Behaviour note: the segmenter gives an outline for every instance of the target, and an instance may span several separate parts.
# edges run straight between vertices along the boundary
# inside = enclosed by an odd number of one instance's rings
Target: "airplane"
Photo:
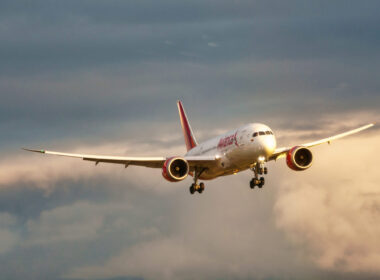
[[[198,180],[210,180],[219,177],[234,174],[249,169],[255,174],[249,184],[251,189],[264,187],[265,181],[263,174],[269,173],[265,163],[269,161],[285,157],[287,166],[294,171],[302,171],[310,168],[313,162],[313,154],[309,148],[325,143],[350,135],[354,134],[374,126],[373,123],[330,137],[312,142],[288,147],[277,148],[276,138],[272,130],[267,125],[259,123],[250,123],[199,144],[196,139],[181,101],[177,102],[180,120],[186,146],[188,152],[183,156],[157,157],[136,157],[114,156],[80,154],[22,148],[27,151],[60,156],[71,157],[93,162],[97,165],[103,163],[121,164],[126,168],[131,165],[162,169],[162,177],[171,182],[178,182],[183,180],[189,175],[194,178],[189,190],[192,195],[196,192],[201,193],[205,190],[205,184]]]

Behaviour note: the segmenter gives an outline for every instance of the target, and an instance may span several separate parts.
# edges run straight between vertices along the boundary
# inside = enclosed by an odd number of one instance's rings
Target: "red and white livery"
[[[268,173],[266,162],[284,157],[289,168],[296,171],[305,170],[312,166],[313,156],[310,148],[323,143],[329,143],[334,140],[371,128],[375,124],[369,124],[353,130],[317,141],[294,146],[277,148],[275,135],[268,126],[258,123],[250,123],[199,144],[196,140],[182,103],[178,100],[178,109],[182,128],[187,149],[187,153],[182,156],[160,157],[136,157],[93,155],[66,153],[44,150],[24,149],[33,152],[78,158],[97,163],[108,163],[121,164],[125,166],[134,165],[155,168],[161,168],[163,177],[170,182],[176,182],[184,180],[190,174],[193,178],[193,183],[190,187],[191,194],[204,192],[204,183],[198,183],[199,180],[210,180],[220,176],[230,175],[249,169],[255,174],[249,184],[252,189],[256,186],[262,188],[265,182],[263,175]]]

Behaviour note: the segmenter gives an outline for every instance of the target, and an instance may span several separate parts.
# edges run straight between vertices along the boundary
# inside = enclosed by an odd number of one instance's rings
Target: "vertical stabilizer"
[[[177,102],[179,114],[182,128],[186,145],[188,151],[197,146],[197,142],[195,138],[187,117],[186,113],[180,100]]]

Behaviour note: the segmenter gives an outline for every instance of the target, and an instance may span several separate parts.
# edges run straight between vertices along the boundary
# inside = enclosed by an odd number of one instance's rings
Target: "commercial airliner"
[[[189,189],[191,194],[204,192],[205,186],[203,182],[198,183],[199,180],[210,180],[222,176],[234,174],[249,169],[253,172],[254,176],[250,182],[250,189],[262,188],[265,182],[263,175],[269,173],[265,163],[269,161],[285,157],[287,166],[291,169],[297,171],[305,170],[312,166],[313,154],[309,148],[360,132],[373,126],[375,124],[370,124],[327,138],[312,142],[289,147],[276,148],[276,139],[272,130],[266,125],[258,123],[250,123],[199,144],[196,139],[192,130],[182,103],[177,101],[180,120],[187,150],[187,153],[183,156],[159,157],[134,157],[79,154],[42,150],[24,149],[28,151],[60,156],[79,158],[83,160],[95,162],[95,164],[104,163],[122,164],[126,167],[133,165],[154,168],[162,168],[162,177],[171,182],[178,182],[183,180],[190,174],[194,179]]]

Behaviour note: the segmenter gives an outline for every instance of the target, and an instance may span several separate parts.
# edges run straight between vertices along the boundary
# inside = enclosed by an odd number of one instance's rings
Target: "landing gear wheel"
[[[250,182],[250,186],[252,190],[255,186],[259,186],[260,187],[261,182],[262,181],[256,178],[253,178]]]
[[[201,193],[204,191],[205,187],[203,182],[201,182],[198,189],[198,192]]]
[[[254,188],[256,185],[254,180],[256,179],[252,179],[250,182],[250,188],[253,189],[254,189]]]
[[[265,183],[265,178],[263,177],[260,178],[260,182],[263,186]]]
[[[194,184],[192,184],[189,189],[190,193],[193,195],[195,193],[195,189]]]
[[[252,172],[253,170],[254,176],[250,182],[250,188],[252,189],[256,186],[258,186],[258,188],[262,188],[264,186],[265,182],[265,181],[264,177],[260,177],[260,179],[259,180],[258,175],[261,175],[269,173],[267,167],[264,166],[264,161],[259,161],[251,168]]]
[[[261,177],[258,184],[258,187],[261,188],[264,186],[265,182],[265,178],[263,177]]]

